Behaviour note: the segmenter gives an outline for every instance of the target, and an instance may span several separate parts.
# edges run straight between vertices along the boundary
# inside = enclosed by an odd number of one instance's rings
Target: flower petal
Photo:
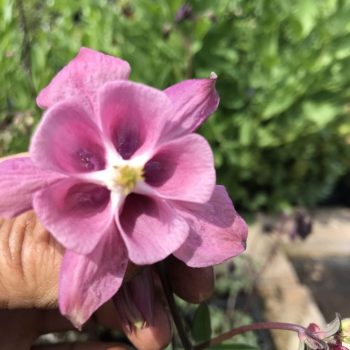
[[[146,183],[156,189],[157,193],[164,198],[203,203],[209,200],[214,189],[215,185],[215,173],[213,155],[207,141],[201,136],[194,133],[172,141],[159,148],[155,155],[145,166],[144,170]]]
[[[33,137],[30,148],[30,152],[34,162],[40,167],[66,173],[80,173],[101,170],[105,167],[105,152],[100,133],[96,125],[92,122],[84,108],[77,101],[71,100],[57,104],[46,113]]]
[[[178,137],[194,131],[217,109],[220,100],[215,88],[216,75],[212,72],[210,79],[197,79],[187,80],[171,86],[164,91],[173,103],[176,112],[171,121],[174,123],[170,124],[168,130],[167,128],[168,137]]]
[[[120,228],[121,233],[127,248],[129,259],[139,265],[152,264],[162,260],[173,252],[183,243],[187,236],[189,228],[185,220],[178,216],[174,210],[167,203],[160,199],[153,198],[135,194],[131,194],[126,198],[121,215],[116,220]]]
[[[154,284],[152,274],[151,267],[147,266],[142,269],[143,270],[121,287],[118,292],[113,298],[114,303],[121,321],[126,329],[130,332],[135,328],[143,328],[154,324],[154,303],[155,299],[154,288]]]
[[[32,202],[34,193],[52,184],[65,177],[65,176],[57,173],[37,168],[29,157],[23,157],[19,158],[13,158],[0,162],[0,195],[1,199],[0,204],[0,215],[3,215],[7,217],[12,217],[17,215],[32,208]]]
[[[54,77],[47,87],[42,90],[37,98],[37,102],[38,106],[44,109],[48,108],[59,102],[68,98],[78,97],[87,108],[94,108],[95,101],[98,88],[108,81],[123,79],[128,79],[130,72],[130,67],[128,63],[118,58],[101,53],[88,48],[81,48],[77,56]]]
[[[163,92],[144,85],[125,81],[106,83],[101,90],[99,95],[100,113],[102,128],[104,132],[110,140],[120,155],[125,159],[130,159],[134,154],[142,152],[150,152],[157,143],[162,133],[163,128],[167,121],[168,116],[173,113],[171,103],[167,96]]]
[[[89,255],[81,255],[69,250],[66,251],[61,265],[59,287],[59,306],[61,313],[69,319],[79,329],[100,306],[113,297],[121,285],[127,265],[127,257],[125,247],[114,225],[113,227],[108,230],[101,241]]]
[[[82,254],[86,254],[92,251],[101,239],[113,220],[113,207],[110,198],[110,192],[105,188],[94,184],[81,182],[71,179],[63,180],[52,186],[37,193],[34,197],[33,207],[42,223],[61,244],[66,248]]]
[[[177,207],[178,213],[186,218],[191,229],[188,237],[179,249],[174,254],[177,258],[185,262],[188,266],[195,267],[202,267],[209,266],[220,263],[241,253],[245,250],[247,235],[247,226],[243,219],[237,214],[227,193],[223,186],[216,186],[216,187],[211,199],[205,204],[182,203],[178,202]]]

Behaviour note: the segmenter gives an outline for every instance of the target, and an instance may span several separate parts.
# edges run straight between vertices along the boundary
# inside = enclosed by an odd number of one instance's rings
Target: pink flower
[[[321,330],[318,324],[312,323],[307,327],[303,333],[299,333],[299,337],[301,341],[300,345],[300,349],[315,350],[349,350],[348,348],[342,345],[343,344],[342,339],[341,318],[339,314],[336,314],[336,318],[330,323],[326,326],[324,330]]]
[[[155,300],[154,289],[154,284],[152,274],[151,267],[145,267],[141,272],[128,282],[123,284],[116,294],[113,298],[114,304],[118,312],[119,317],[124,327],[130,332],[135,328],[142,328],[146,326],[154,324],[154,304]]]
[[[203,137],[192,132],[217,108],[219,101],[215,88],[215,76],[208,79],[187,80],[162,91],[140,84],[127,81],[130,69],[126,62],[82,47],[76,58],[63,68],[37,98],[37,104],[47,110],[32,139],[29,157],[8,160],[0,164],[0,214],[12,216],[33,208],[44,225],[66,249],[61,269],[59,287],[59,305],[61,312],[79,328],[97,308],[112,297],[121,285],[128,260],[140,265],[149,265],[162,260],[171,254],[193,267],[203,267],[219,263],[241,253],[245,248],[247,229],[245,222],[235,211],[224,187],[215,185],[215,173],[211,149]]]

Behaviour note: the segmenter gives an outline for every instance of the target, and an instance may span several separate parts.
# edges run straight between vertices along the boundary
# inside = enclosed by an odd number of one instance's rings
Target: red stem
[[[327,349],[327,344],[315,336],[307,329],[301,326],[295,324],[275,322],[260,322],[242,326],[233,329],[218,336],[202,343],[198,344],[193,347],[194,350],[200,350],[208,348],[210,346],[218,345],[231,338],[239,334],[251,331],[262,330],[272,330],[270,329],[293,331],[299,335],[304,334],[318,342],[324,349]]]

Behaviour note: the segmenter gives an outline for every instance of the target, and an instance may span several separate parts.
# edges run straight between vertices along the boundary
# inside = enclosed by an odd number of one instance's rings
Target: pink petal
[[[124,159],[128,159],[136,153],[145,152],[149,151],[157,144],[165,124],[169,115],[173,113],[170,101],[163,92],[144,85],[125,81],[107,83],[100,91],[99,99],[100,107],[100,115],[102,126],[104,132],[114,145],[116,149]]]
[[[79,98],[84,105],[89,108],[94,108],[97,91],[105,82],[122,79],[128,79],[130,72],[130,67],[128,63],[118,58],[101,53],[88,48],[81,48],[77,56],[54,77],[47,87],[42,90],[37,98],[37,103],[39,107],[46,109],[63,100],[75,97]]]
[[[213,155],[207,141],[201,136],[194,133],[172,141],[159,148],[156,154],[145,166],[145,180],[147,184],[155,188],[160,196],[170,199],[174,199],[194,202],[203,203],[209,200],[214,189],[215,185],[215,173]]]
[[[46,113],[32,139],[30,151],[33,161],[40,167],[66,173],[80,173],[100,170],[105,167],[105,152],[100,133],[96,125],[92,122],[84,108],[77,101],[71,100],[56,104]]]
[[[63,180],[39,192],[34,197],[33,206],[38,216],[43,224],[60,243],[66,248],[82,254],[86,254],[92,251],[104,235],[113,220],[113,211],[110,199],[110,192],[105,188],[94,184],[81,182],[72,179]]]
[[[216,75],[213,73],[210,79],[195,79],[183,81],[168,88],[164,91],[171,100],[173,102],[176,113],[172,117],[170,127],[167,129],[168,137],[178,137],[196,130],[218,107],[220,99],[215,89]]]
[[[0,216],[12,217],[17,215],[32,208],[32,202],[35,192],[47,187],[66,176],[46,170],[41,170],[34,165],[29,157],[22,157],[20,158],[13,158],[0,162]]]
[[[127,257],[125,247],[114,225],[112,225],[96,248],[88,255],[80,255],[72,251],[67,250],[64,256],[60,271],[59,292],[59,306],[61,313],[69,319],[79,329],[101,305],[113,297],[121,285],[127,265]]]
[[[151,268],[148,266],[143,268],[141,272],[139,273],[128,282],[123,284],[116,295],[112,297],[120,319],[126,329],[130,332],[135,328],[141,328],[153,325],[154,321],[154,286]]]
[[[205,204],[198,204],[179,202],[177,207],[178,213],[186,218],[191,229],[188,238],[174,254],[177,258],[185,262],[188,266],[195,267],[205,267],[221,263],[226,260],[238,255],[244,251],[246,246],[247,232],[247,226],[243,219],[237,214],[227,193],[223,186],[216,186],[216,187],[211,199]]]
[[[131,194],[126,198],[120,218],[115,218],[119,224],[120,230],[128,251],[128,255],[130,260],[139,265],[152,264],[162,260],[173,252],[183,243],[187,236],[189,228],[185,220],[178,216],[174,210],[167,203],[160,199],[153,198],[135,194]]]

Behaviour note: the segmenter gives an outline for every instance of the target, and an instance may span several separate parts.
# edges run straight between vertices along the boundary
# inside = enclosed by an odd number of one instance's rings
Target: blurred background
[[[196,341],[205,340],[212,329],[215,335],[236,325],[264,319],[257,290],[269,309],[271,298],[276,298],[275,314],[269,310],[271,319],[289,321],[296,319],[286,312],[286,307],[299,305],[300,315],[304,315],[306,309],[295,295],[309,295],[295,278],[295,274],[279,254],[285,240],[280,233],[286,232],[292,238],[309,236],[312,226],[303,211],[289,211],[295,207],[313,208],[321,206],[350,206],[350,2],[345,0],[190,0],[137,0],[0,0],[0,156],[26,150],[32,133],[42,113],[34,104],[37,94],[65,64],[76,55],[82,45],[128,60],[132,68],[131,79],[163,89],[184,79],[207,77],[213,71],[218,75],[217,88],[222,99],[219,109],[200,130],[214,148],[219,183],[226,185],[237,208],[245,213],[268,212],[290,212],[277,219],[260,219],[258,228],[251,226],[252,252],[217,270],[217,293],[211,304],[211,320],[206,305],[196,309],[183,305],[184,310],[192,310],[185,317]],[[321,211],[316,218],[316,233],[307,243],[287,244],[287,249],[301,280],[315,289],[322,297],[319,307],[328,320],[332,312],[348,303],[349,289],[345,290],[337,304],[329,304],[329,296],[337,294],[349,274],[349,212],[340,212],[333,216]],[[255,346],[260,340],[262,349],[274,349],[268,334],[259,334],[258,339],[252,335],[237,339]],[[302,292],[284,298],[284,290],[298,291],[301,287]],[[97,335],[101,339],[115,339],[103,330]],[[334,257],[343,252],[334,273]],[[304,297],[305,305],[313,305],[313,301]],[[282,339],[280,349],[286,349],[286,340]],[[273,265],[281,267],[278,275]],[[333,282],[330,276],[341,276]],[[307,321],[303,318],[297,318],[303,324]],[[325,265],[325,255],[330,262]]]
[[[311,0],[194,0],[186,2],[179,0],[160,1],[142,0],[137,1],[121,0],[0,0],[0,155],[26,150],[33,130],[41,115],[35,104],[35,96],[69,60],[76,55],[82,45],[121,57],[132,65],[131,79],[160,88],[164,88],[181,80],[196,77],[208,77],[213,70],[218,75],[217,88],[221,97],[220,109],[200,130],[208,139],[215,151],[219,182],[226,185],[237,207],[252,212],[260,209],[281,211],[295,205],[310,207],[320,203],[350,203],[350,198],[343,189],[350,189],[350,103],[350,2],[343,0],[325,0],[318,2]]]

